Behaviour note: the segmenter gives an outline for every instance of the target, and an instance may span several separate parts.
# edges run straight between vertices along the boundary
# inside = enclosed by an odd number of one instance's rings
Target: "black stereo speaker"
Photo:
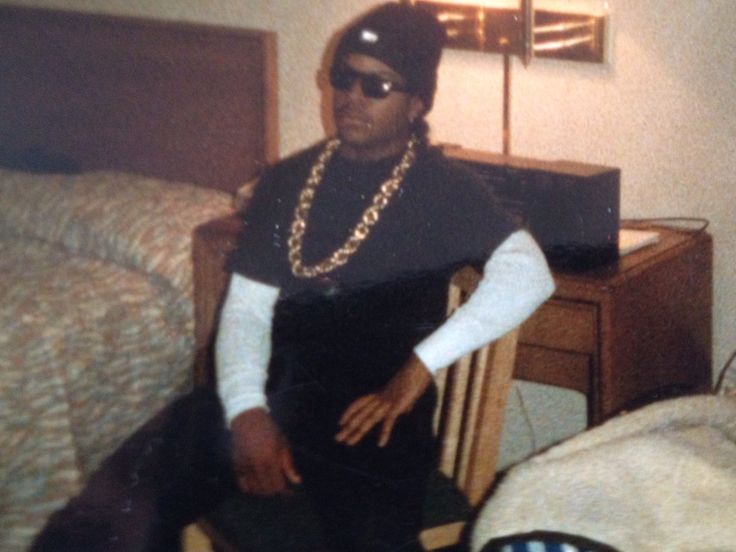
[[[545,161],[487,153],[459,148],[446,148],[446,155],[469,165],[491,185],[502,203],[534,236],[541,246],[551,266],[559,270],[581,271],[615,261],[618,257],[618,242],[620,199],[620,169],[567,161]]]

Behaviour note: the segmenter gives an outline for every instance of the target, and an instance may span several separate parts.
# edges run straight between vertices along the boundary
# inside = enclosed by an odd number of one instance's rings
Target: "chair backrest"
[[[436,378],[439,391],[439,399],[435,417],[435,428],[440,444],[440,470],[453,481],[465,495],[472,506],[478,505],[490,488],[495,476],[497,457],[502,435],[505,409],[512,380],[518,335],[518,327],[490,344],[464,357],[453,365],[440,371]],[[478,272],[469,267],[459,271],[453,278],[449,291],[448,312],[452,311],[462,304],[475,288],[480,278]]]

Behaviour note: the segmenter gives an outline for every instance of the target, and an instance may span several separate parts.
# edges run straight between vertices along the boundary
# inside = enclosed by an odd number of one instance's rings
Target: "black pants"
[[[349,403],[347,399],[335,399],[336,394],[325,390],[326,383],[298,377],[294,380],[280,383],[278,391],[269,395],[269,405],[272,414],[290,442],[298,469],[303,477],[303,490],[319,515],[325,546],[328,550],[366,552],[420,550],[416,538],[421,526],[421,516],[428,475],[435,464],[435,449],[431,423],[437,394],[433,386],[417,403],[411,413],[398,419],[387,447],[377,447],[378,427],[368,434],[356,445],[348,446],[335,442],[334,437],[339,429],[338,421]],[[278,550],[309,550],[309,548],[283,548]],[[298,374],[298,370],[291,370],[290,374]]]
[[[147,552],[178,551],[181,528],[208,513],[232,523],[241,550],[327,550],[338,552],[420,551],[415,538],[421,523],[421,507],[426,479],[433,462],[429,422],[435,398],[431,391],[417,404],[416,415],[400,420],[390,446],[380,450],[375,444],[376,435],[370,435],[357,447],[338,446],[332,438],[334,431],[317,431],[327,419],[333,419],[337,407],[324,400],[316,388],[299,385],[286,388],[271,397],[271,411],[292,443],[298,469],[302,472],[304,482],[292,497],[265,499],[244,496],[237,490],[231,462],[230,434],[225,428],[219,398],[212,392],[201,388],[174,402],[130,436],[95,472],[81,493],[52,517],[34,543],[31,551]]]
[[[53,514],[31,548],[35,552],[80,552],[151,552],[180,550],[179,535],[182,528],[218,503],[233,483],[230,471],[229,444],[223,428],[222,410],[216,394],[205,390],[197,390],[171,404],[136,431],[106,460],[91,477],[80,494],[69,501],[63,509]]]

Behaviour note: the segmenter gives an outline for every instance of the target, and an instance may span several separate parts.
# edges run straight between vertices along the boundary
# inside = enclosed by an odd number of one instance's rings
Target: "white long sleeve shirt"
[[[440,326],[415,347],[414,352],[432,373],[451,364],[466,354],[500,337],[527,319],[554,292],[554,283],[543,253],[533,238],[523,229],[508,236],[494,251],[484,266],[482,279],[472,296]],[[239,414],[251,408],[266,407],[265,385],[271,353],[271,330],[275,305],[280,292],[279,288],[258,282],[234,273],[223,308],[216,344],[216,364],[218,387],[228,424]]]

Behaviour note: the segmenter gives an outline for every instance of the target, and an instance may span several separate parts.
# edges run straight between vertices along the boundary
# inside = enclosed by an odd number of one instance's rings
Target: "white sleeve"
[[[265,386],[267,375],[267,369],[271,354],[271,331],[274,307],[279,294],[278,288],[258,282],[237,274],[233,274],[226,299],[222,310],[216,342],[215,353],[218,392],[224,408],[227,425],[239,414],[248,409],[266,406]]]
[[[482,279],[471,297],[451,315],[449,319],[415,347],[414,352],[432,373],[451,364],[463,356],[500,337],[526,320],[553,292],[555,285],[543,253],[531,235],[524,229],[513,233],[496,248],[484,267]]]

